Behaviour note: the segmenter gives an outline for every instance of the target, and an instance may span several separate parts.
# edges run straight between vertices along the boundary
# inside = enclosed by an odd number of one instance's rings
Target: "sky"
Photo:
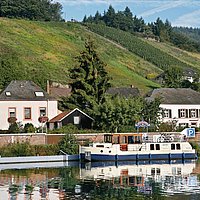
[[[133,14],[144,19],[146,23],[151,22],[155,22],[159,16],[164,22],[167,18],[171,22],[172,26],[195,27],[200,27],[200,0],[53,0],[62,4],[63,8],[63,18],[68,21],[72,19],[72,18],[78,21],[82,21],[85,15],[88,17],[90,15],[94,16],[97,10],[102,14],[107,10],[110,4],[116,11],[123,11],[127,5]]]

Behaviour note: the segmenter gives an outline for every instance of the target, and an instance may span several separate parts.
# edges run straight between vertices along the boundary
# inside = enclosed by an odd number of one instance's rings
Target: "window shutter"
[[[178,118],[180,118],[180,109],[178,109]]]
[[[191,118],[191,109],[189,109],[189,118]]]
[[[200,117],[199,116],[198,109],[196,109],[196,118]]]
[[[172,113],[170,108],[169,111],[169,118],[172,118]]]
[[[188,109],[185,109],[186,114],[186,118],[188,118]]]

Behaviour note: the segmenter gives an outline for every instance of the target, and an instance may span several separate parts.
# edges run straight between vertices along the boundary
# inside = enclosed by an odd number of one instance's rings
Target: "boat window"
[[[154,150],[154,144],[150,144],[150,150]]]
[[[134,137],[132,136],[128,136],[128,144],[133,144],[134,142]]]
[[[156,150],[160,150],[160,144],[156,144]]]
[[[178,150],[182,149],[180,147],[180,144],[176,144],[176,149]]]
[[[129,179],[129,184],[131,185],[135,185],[135,177],[134,176],[130,176]]]
[[[160,168],[156,168],[156,174],[159,175],[160,175]]]
[[[135,136],[135,143],[140,143],[141,139],[141,137],[139,136]]]
[[[105,135],[104,138],[104,142],[107,143],[112,143],[112,135]]]
[[[143,181],[142,177],[137,177],[137,185],[140,184],[142,184],[142,179]]]
[[[180,175],[181,175],[181,168],[177,168],[177,174]]]
[[[121,142],[119,143],[123,144],[126,144],[127,143],[126,138],[126,136],[121,136],[120,140],[121,138]]]
[[[155,168],[151,168],[151,175],[155,175]]]
[[[115,144],[119,144],[119,136],[114,136],[113,139],[113,143]]]
[[[175,150],[175,144],[171,144],[171,150]]]

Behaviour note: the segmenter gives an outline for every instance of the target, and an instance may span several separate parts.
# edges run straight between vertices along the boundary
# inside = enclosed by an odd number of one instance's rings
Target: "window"
[[[176,149],[178,150],[182,149],[180,147],[180,144],[176,144]]]
[[[156,144],[156,150],[160,150],[160,144]]]
[[[190,117],[192,118],[196,118],[197,116],[197,110],[195,109],[190,109]]]
[[[154,144],[150,144],[150,150],[154,150]]]
[[[42,116],[46,116],[46,107],[40,107],[40,118]]]
[[[134,137],[132,136],[128,136],[128,144],[133,144],[134,142]]]
[[[186,110],[184,109],[180,109],[180,119],[181,117],[185,118],[186,116]]]
[[[159,175],[160,175],[160,168],[156,168],[156,174]]]
[[[179,118],[187,118],[187,109],[180,109],[178,110],[179,112]]]
[[[171,144],[171,150],[175,150],[175,144]]]
[[[113,139],[113,143],[115,144],[119,144],[119,136],[114,136]]]
[[[121,141],[121,144],[126,144],[127,143],[126,140],[126,136],[122,136],[120,137]]]
[[[6,96],[11,96],[11,92],[9,91],[7,91],[5,92]]]
[[[35,92],[35,96],[39,97],[43,97],[44,95],[45,94],[41,91],[37,91],[39,92]]]
[[[155,168],[151,168],[151,175],[155,175]]]
[[[171,118],[171,109],[165,109],[164,112],[164,118]]]
[[[25,108],[24,109],[24,118],[27,119],[31,119],[31,108],[27,107]]]
[[[78,116],[74,116],[74,124],[76,125],[80,124],[80,117]]]
[[[9,117],[16,117],[16,108],[9,108]]]

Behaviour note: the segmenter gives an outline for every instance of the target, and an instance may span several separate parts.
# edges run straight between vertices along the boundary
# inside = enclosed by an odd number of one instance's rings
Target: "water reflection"
[[[43,199],[47,200],[82,199],[150,199],[200,199],[200,185],[199,181],[200,169],[200,164],[190,161],[183,163],[180,161],[176,161],[169,163],[162,162],[149,163],[143,162],[138,163],[132,162],[120,162],[82,163],[70,164],[70,163],[55,167],[55,163],[51,166],[48,162],[48,168],[44,168],[46,165],[29,169],[16,169],[10,170],[6,169],[0,171],[0,199],[5,200],[7,199],[14,200],[24,199],[29,200]]]

